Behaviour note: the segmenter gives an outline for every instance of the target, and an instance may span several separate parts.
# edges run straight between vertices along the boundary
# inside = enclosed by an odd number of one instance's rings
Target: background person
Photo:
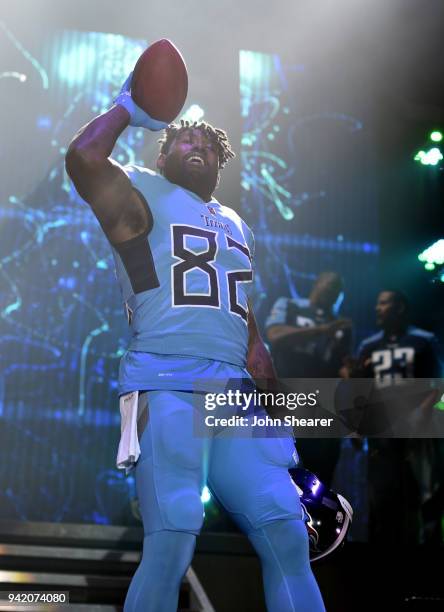
[[[311,290],[308,300],[294,299],[282,296],[276,301],[266,322],[266,333],[271,346],[273,358],[278,376],[282,378],[337,378],[344,358],[351,353],[351,321],[347,319],[337,318],[334,307],[343,295],[343,280],[338,273],[325,271],[318,276]],[[334,470],[339,457],[341,443],[340,439],[334,438],[330,439],[324,438],[315,439],[298,438],[298,451],[304,466],[316,474],[326,486],[331,486]]]

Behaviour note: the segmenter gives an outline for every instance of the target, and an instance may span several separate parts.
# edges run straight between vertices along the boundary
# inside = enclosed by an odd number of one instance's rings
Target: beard
[[[208,166],[194,168],[189,164],[177,156],[173,155],[168,155],[165,160],[165,164],[163,170],[163,174],[169,181],[195,193],[204,199],[204,198],[213,194],[219,182],[219,173],[217,168]]]

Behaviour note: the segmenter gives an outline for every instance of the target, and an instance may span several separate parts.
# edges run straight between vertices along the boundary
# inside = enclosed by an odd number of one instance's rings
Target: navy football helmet
[[[311,562],[321,559],[330,554],[344,542],[353,517],[353,510],[349,502],[342,496],[329,489],[310,471],[302,468],[296,468],[288,470],[299,494],[302,508],[305,514],[305,520],[309,537],[310,555]]]

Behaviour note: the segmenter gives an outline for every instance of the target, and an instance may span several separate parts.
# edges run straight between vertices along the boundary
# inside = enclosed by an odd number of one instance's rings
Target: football
[[[178,116],[185,102],[188,88],[188,78],[187,69],[182,55],[172,42],[167,39],[161,39],[150,45],[139,58],[134,69],[131,84],[131,95],[135,103],[154,119],[170,123]]]

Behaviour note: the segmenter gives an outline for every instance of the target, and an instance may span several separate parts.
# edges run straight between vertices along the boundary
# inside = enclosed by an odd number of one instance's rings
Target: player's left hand
[[[342,365],[339,370],[339,376],[344,379],[356,378],[362,373],[359,361],[355,358],[349,355],[344,357],[342,361]]]
[[[129,125],[135,127],[142,127],[154,131],[158,131],[164,129],[169,125],[166,122],[155,120],[135,103],[131,96],[131,91],[132,71],[125,81],[118,95],[114,100],[114,104],[122,106],[126,109],[130,116],[130,121]]]

